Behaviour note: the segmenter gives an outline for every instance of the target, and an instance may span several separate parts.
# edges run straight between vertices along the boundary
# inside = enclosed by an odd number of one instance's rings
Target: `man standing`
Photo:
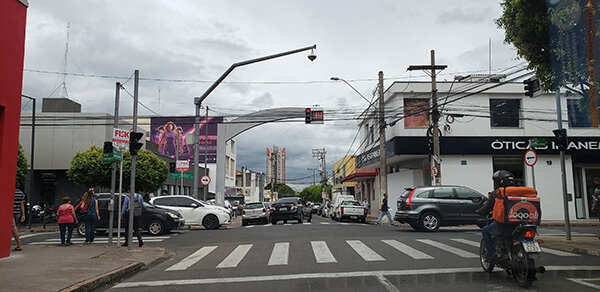
[[[137,193],[134,193],[133,212],[134,210],[133,230],[133,234],[138,238],[139,247],[142,247],[143,245],[142,237],[139,228],[140,222],[142,218],[143,206],[143,199],[141,195]],[[130,204],[129,205],[130,200],[128,195],[125,196],[121,211],[122,219],[129,218]],[[122,246],[128,246],[129,228],[129,224],[125,223],[125,240]]]
[[[388,194],[386,193],[383,194],[384,197],[381,205],[379,209],[381,212],[379,217],[376,222],[376,225],[379,225],[379,223],[383,218],[385,215],[388,218],[391,225],[391,226],[395,226],[393,222],[393,220],[390,213],[389,214],[388,202],[387,197],[388,199]]]
[[[22,251],[22,245],[19,237],[17,225],[17,219],[21,224],[25,219],[25,210],[24,206],[25,196],[23,192],[19,188],[20,186],[18,182],[16,182],[15,189],[14,205],[13,210],[12,230],[12,234],[17,244],[17,246],[11,250],[14,251]]]

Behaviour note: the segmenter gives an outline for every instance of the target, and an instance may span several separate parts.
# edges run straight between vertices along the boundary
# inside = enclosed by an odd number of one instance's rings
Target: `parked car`
[[[147,230],[150,235],[160,235],[169,232],[174,229],[178,229],[184,226],[185,220],[179,212],[161,208],[152,205],[144,202],[143,208],[141,230]],[[96,228],[96,232],[107,232],[109,228],[109,206],[111,194],[109,193],[98,193],[97,196],[98,208],[100,219],[97,223]],[[79,236],[85,236],[85,226],[83,220],[84,215],[77,211],[78,219],[79,222],[76,226],[76,231]],[[117,229],[120,210],[118,210],[118,194],[116,194],[113,206],[114,214],[114,229]],[[123,223],[128,221],[122,221],[121,226],[123,228]],[[124,200],[124,195],[122,195],[122,203]]]
[[[453,226],[475,224],[482,228],[485,220],[477,221],[480,219],[484,219],[486,215],[479,215],[475,211],[481,207],[487,199],[486,196],[476,191],[464,186],[423,186],[425,187],[406,188],[403,194],[398,198],[397,205],[398,211],[395,213],[394,220],[403,223],[408,223],[413,229],[423,231],[434,231],[438,230],[440,226]]]
[[[187,225],[201,225],[208,229],[216,229],[223,225],[227,225],[231,223],[231,218],[229,213],[220,207],[206,204],[201,202],[195,198],[183,195],[173,195],[171,196],[165,196],[155,197],[151,199],[151,203],[160,207],[161,207],[179,212],[185,219]]]
[[[269,210],[265,203],[257,202],[247,203],[244,207],[242,211],[242,225],[245,226],[251,223],[261,223],[265,224],[269,223],[270,216],[269,215]]]
[[[333,201],[332,206],[333,209],[331,213],[331,218],[333,218],[335,220],[340,220],[338,219],[340,218],[336,217],[338,209],[343,201],[350,200],[354,200],[354,197],[351,195],[342,195],[340,194],[335,197]]]
[[[287,220],[296,220],[301,224],[306,217],[307,222],[311,222],[312,216],[311,208],[305,204],[301,198],[297,197],[287,197],[285,198],[281,198],[271,205],[270,220],[272,224],[276,224],[279,220],[283,220],[285,225],[286,222],[287,224]]]
[[[339,206],[335,211],[336,214],[335,217],[338,221],[351,220],[360,221],[364,223],[366,222],[367,212],[367,208],[359,202],[355,200],[346,200],[341,202]]]

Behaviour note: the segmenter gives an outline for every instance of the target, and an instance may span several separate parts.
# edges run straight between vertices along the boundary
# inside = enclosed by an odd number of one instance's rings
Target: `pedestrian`
[[[379,223],[383,218],[385,215],[388,218],[391,225],[391,226],[395,226],[393,222],[393,220],[389,211],[388,204],[388,194],[386,193],[383,194],[384,197],[382,201],[382,203],[379,209],[381,211],[380,215],[376,221],[376,225],[380,225]]]
[[[22,245],[19,236],[17,225],[17,221],[23,223],[25,219],[25,209],[24,205],[25,197],[24,193],[19,189],[20,185],[17,181],[15,187],[14,203],[13,207],[12,230],[12,235],[15,239],[17,246],[11,250],[14,251],[22,251]]]
[[[86,239],[84,243],[86,245],[92,243],[95,237],[95,232],[97,221],[101,220],[100,219],[97,200],[93,196],[93,192],[87,191],[83,196],[81,202],[81,207],[80,212],[84,214],[85,231],[85,235]]]
[[[362,204],[367,210],[367,214],[369,210],[369,203],[366,197],[365,197],[363,202]]]
[[[143,247],[143,242],[139,227],[143,212],[143,197],[139,194],[134,192],[133,212],[134,216],[133,225],[133,235],[137,236],[139,247]],[[122,246],[128,246],[129,230],[128,217],[129,219],[130,203],[129,205],[130,200],[128,195],[125,196],[121,211],[122,220],[128,219],[125,222],[125,240]]]
[[[234,204],[232,208],[233,210],[233,216],[235,220],[237,217],[238,210],[238,206],[237,202],[235,203]]]
[[[168,196],[169,194],[167,190],[165,189],[164,189],[161,194],[161,196]]]
[[[60,232],[61,246],[68,246],[72,245],[71,239],[72,237],[74,227],[74,223],[77,224],[78,222],[73,206],[69,203],[71,202],[70,197],[66,196],[62,198],[63,204],[58,207],[57,215]],[[66,241],[65,238],[65,233],[66,235]],[[68,228],[68,233],[66,232]]]

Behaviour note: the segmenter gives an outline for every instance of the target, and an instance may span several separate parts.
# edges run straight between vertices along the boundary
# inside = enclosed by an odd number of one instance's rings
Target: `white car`
[[[181,195],[173,195],[171,196],[161,196],[152,198],[150,202],[155,205],[160,207],[177,211],[183,216],[187,225],[201,225],[208,229],[216,229],[223,225],[227,225],[231,223],[231,218],[229,213],[220,207],[208,205],[192,197]]]

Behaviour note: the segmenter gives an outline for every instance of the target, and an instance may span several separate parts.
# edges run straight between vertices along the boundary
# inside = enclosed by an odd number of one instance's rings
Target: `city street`
[[[357,223],[341,223],[315,216],[311,223],[300,224],[296,222],[229,228],[214,230],[193,229],[176,231],[164,236],[152,237],[145,235],[145,245],[160,246],[172,252],[173,256],[162,262],[102,290],[121,291],[162,291],[169,289],[180,291],[210,291],[238,289],[243,287],[244,291],[263,291],[265,287],[279,291],[438,291],[491,290],[520,290],[515,281],[503,271],[496,270],[491,274],[484,273],[479,265],[478,246],[481,238],[480,231],[475,227],[446,227],[435,233],[416,232],[408,227],[377,226]],[[533,289],[540,290],[557,291],[576,288],[580,291],[597,291],[600,280],[600,265],[597,257],[545,249],[535,264],[547,266],[548,271],[534,283]],[[24,244],[56,244],[57,234],[51,233],[25,237]],[[572,232],[580,236],[599,236],[596,227],[575,227]],[[549,234],[561,234],[561,227],[542,227],[540,231]],[[101,244],[106,241],[106,236],[99,236],[95,243]]]

